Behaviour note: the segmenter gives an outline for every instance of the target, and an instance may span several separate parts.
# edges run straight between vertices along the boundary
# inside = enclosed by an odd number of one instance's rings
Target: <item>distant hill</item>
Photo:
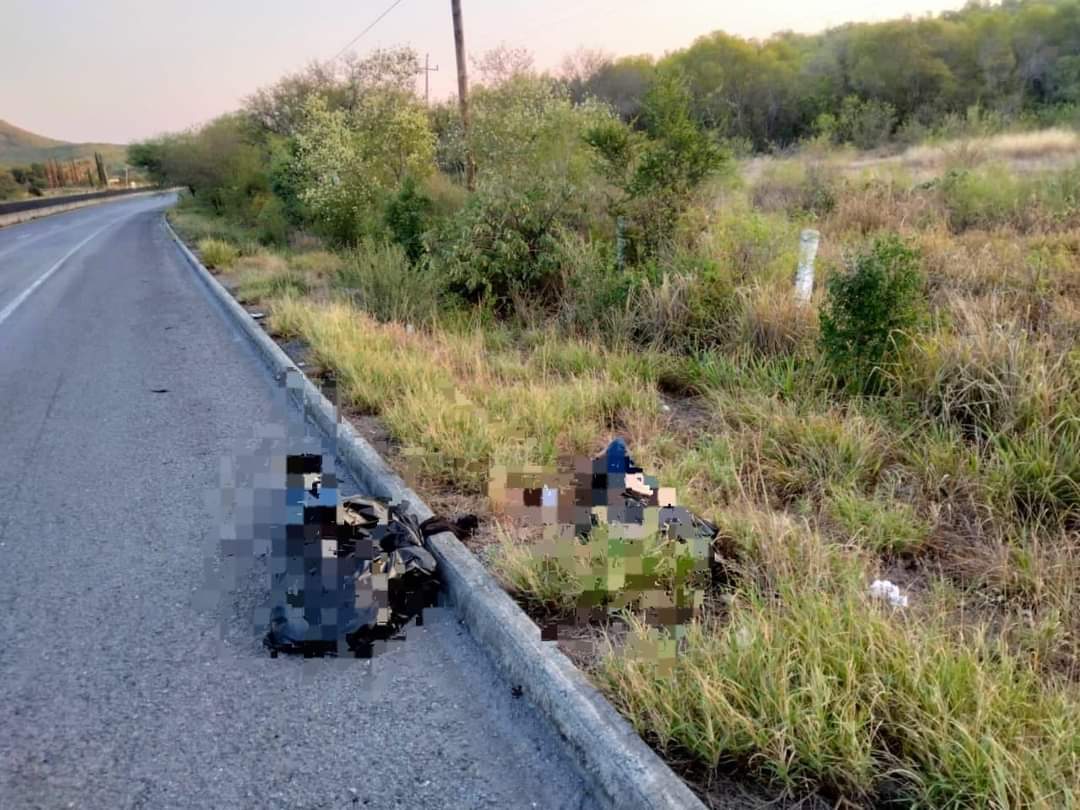
[[[102,153],[110,169],[122,167],[126,161],[127,147],[123,145],[103,143],[72,143],[51,138],[24,130],[0,119],[0,166],[17,166],[54,159],[62,161],[73,159],[92,159],[95,151]]]

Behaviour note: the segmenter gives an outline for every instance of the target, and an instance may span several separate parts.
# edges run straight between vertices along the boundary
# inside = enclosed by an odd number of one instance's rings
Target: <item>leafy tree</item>
[[[310,100],[295,138],[296,164],[302,190],[299,196],[329,236],[341,242],[352,243],[381,229],[381,214],[388,196],[407,177],[423,178],[434,170],[435,143],[424,108],[413,95],[390,89],[366,91],[352,111],[329,109],[323,99],[315,97]]]
[[[472,148],[478,162],[477,191],[458,214],[438,228],[432,239],[433,259],[452,291],[471,301],[486,300],[497,309],[507,311],[518,297],[537,303],[549,302],[561,283],[560,246],[565,232],[588,230],[593,205],[599,212],[602,202],[589,196],[596,180],[591,152],[583,140],[584,133],[600,122],[614,119],[605,106],[592,102],[574,105],[565,86],[549,78],[519,74],[497,85],[478,88],[473,98]]]
[[[634,259],[643,260],[656,255],[672,236],[678,219],[692,201],[694,193],[704,180],[729,163],[729,154],[690,116],[691,97],[685,81],[676,71],[660,72],[643,102],[642,133],[636,132],[616,120],[603,121],[586,132],[585,140],[595,150],[605,174],[617,192],[610,202],[610,209],[615,216],[628,220],[628,235]]]

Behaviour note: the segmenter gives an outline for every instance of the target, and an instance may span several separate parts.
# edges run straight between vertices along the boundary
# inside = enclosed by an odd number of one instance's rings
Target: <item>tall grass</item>
[[[489,356],[480,333],[463,334],[441,331],[410,330],[400,324],[381,324],[353,306],[337,302],[321,306],[293,298],[283,298],[273,306],[273,325],[283,333],[297,335],[309,343],[321,363],[337,370],[343,395],[358,409],[383,416],[396,438],[421,452],[421,469],[472,491],[481,492],[491,464],[553,463],[560,453],[587,453],[596,448],[599,438],[632,419],[659,412],[657,390],[630,376],[618,379],[605,370],[582,369],[580,374],[535,375],[514,351]]]
[[[368,241],[345,255],[337,276],[337,285],[359,307],[385,322],[411,323],[415,325],[428,324],[436,318],[439,308],[440,285],[433,273],[424,266],[413,267],[400,245]]]
[[[865,593],[866,574],[860,561],[798,529],[764,540],[788,559],[768,576],[768,588],[751,583],[736,589],[724,623],[692,625],[672,673],[662,674],[648,655],[633,655],[634,646],[650,635],[639,623],[627,651],[610,646],[596,673],[599,682],[640,731],[675,759],[689,757],[709,767],[747,771],[795,796],[816,789],[834,797],[875,803],[941,807],[1052,808],[1073,806],[1080,786],[1080,704],[1061,690],[1040,685],[1037,673],[979,633],[960,642],[936,622],[902,616],[871,601]]]

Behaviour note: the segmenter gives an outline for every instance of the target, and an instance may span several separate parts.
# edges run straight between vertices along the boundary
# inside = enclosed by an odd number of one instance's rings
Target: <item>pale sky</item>
[[[391,4],[391,0],[3,0],[0,4],[0,119],[43,135],[66,140],[125,142],[187,127],[238,107],[244,96],[315,59],[329,59]],[[877,20],[961,8],[965,0],[768,0],[764,2],[720,2],[716,0],[462,0],[467,49],[476,55],[503,42],[532,51],[540,68],[558,66],[563,56],[581,46],[618,54],[661,54],[688,45],[695,37],[718,29],[746,37],[763,37],[780,30],[813,32],[849,21]],[[361,53],[377,46],[411,45],[441,70],[432,75],[432,97],[445,97],[454,92],[454,52],[449,0],[405,0],[353,47]]]

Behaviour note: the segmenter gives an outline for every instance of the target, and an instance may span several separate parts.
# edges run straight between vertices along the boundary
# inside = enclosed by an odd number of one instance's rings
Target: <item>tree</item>
[[[412,93],[419,68],[419,59],[416,51],[410,48],[375,49],[362,59],[353,53],[335,62],[312,62],[303,70],[286,76],[270,86],[257,91],[244,101],[244,110],[263,130],[284,136],[292,136],[304,118],[306,105],[313,98],[321,99],[329,110],[354,111],[365,93],[375,88],[395,90],[404,93]]]
[[[579,103],[586,98],[586,86],[590,79],[602,69],[613,63],[614,57],[606,52],[582,48],[577,50],[565,56],[560,66],[558,77],[566,86],[575,103]]]
[[[615,120],[602,121],[585,135],[586,140],[595,151],[606,175],[618,192],[609,205],[613,215],[629,219],[628,235],[634,257],[643,260],[656,255],[672,237],[679,217],[685,212],[703,181],[729,164],[730,155],[693,118],[691,112],[692,99],[685,77],[677,71],[669,69],[660,72],[643,100],[642,134]]]
[[[597,68],[582,84],[579,90],[575,91],[571,88],[580,99],[594,98],[607,104],[626,122],[634,121],[641,113],[643,100],[655,76],[656,67],[652,57],[647,56],[623,57],[611,62],[601,63]]]
[[[511,47],[503,43],[498,46],[485,52],[479,57],[471,57],[474,70],[479,77],[479,83],[490,86],[498,85],[520,76],[529,76],[535,73],[533,55],[527,49]]]
[[[388,88],[365,92],[353,110],[330,109],[320,97],[310,99],[295,137],[297,167],[301,198],[331,237],[342,242],[353,242],[381,228],[381,215],[389,195],[408,177],[423,178],[434,170],[435,145],[425,109],[414,95]]]

